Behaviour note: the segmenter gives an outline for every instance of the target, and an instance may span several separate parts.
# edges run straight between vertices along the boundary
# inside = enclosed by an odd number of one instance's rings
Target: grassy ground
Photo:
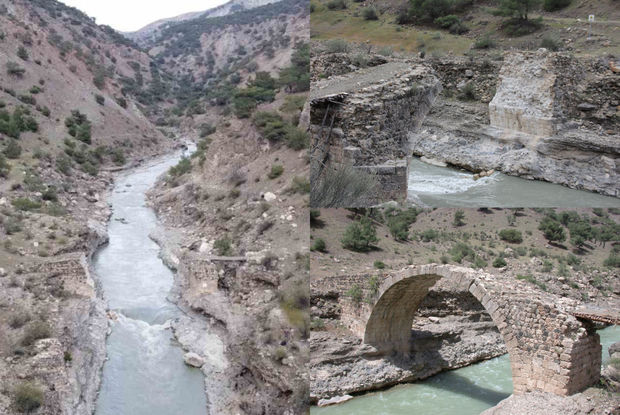
[[[328,0],[312,0],[313,8],[311,15],[311,35],[313,39],[322,40],[340,38],[350,42],[365,43],[381,48],[390,47],[395,51],[407,54],[423,50],[430,54],[440,55],[447,54],[462,55],[470,51],[476,40],[488,36],[495,42],[498,50],[514,48],[521,49],[537,49],[541,44],[542,38],[549,37],[560,41],[577,55],[599,56],[609,54],[620,55],[620,14],[615,0],[590,1],[586,0],[574,0],[570,6],[563,10],[552,13],[533,13],[532,18],[543,16],[543,27],[535,33],[520,37],[510,37],[501,31],[502,19],[489,13],[494,1],[479,2],[469,11],[460,16],[470,31],[462,35],[454,35],[431,26],[405,25],[396,25],[396,9],[406,1],[373,2],[369,0],[363,3],[349,1],[345,10],[330,10],[327,6]],[[379,20],[365,20],[362,15],[362,10],[370,5],[379,11]],[[592,27],[592,40],[587,39],[589,25],[587,21],[589,14],[595,14],[596,20]]]

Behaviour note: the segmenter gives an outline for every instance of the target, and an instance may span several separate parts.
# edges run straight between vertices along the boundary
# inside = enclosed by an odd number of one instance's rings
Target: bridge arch
[[[382,281],[373,300],[362,317],[365,321],[364,342],[386,353],[409,354],[411,330],[415,314],[430,288],[442,278],[450,278],[458,287],[470,292],[482,305],[490,315],[503,338],[510,357],[515,395],[531,391],[541,391],[564,395],[576,393],[597,382],[600,377],[601,349],[599,338],[592,325],[578,320],[558,303],[558,297],[536,290],[526,284],[507,277],[495,276],[463,267],[431,264],[417,267],[410,267],[390,275]]]

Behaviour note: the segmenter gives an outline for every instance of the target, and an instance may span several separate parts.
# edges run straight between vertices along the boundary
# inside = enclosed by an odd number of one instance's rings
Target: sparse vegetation
[[[284,171],[284,169],[282,165],[272,165],[271,170],[268,175],[269,180],[270,179],[274,179],[280,177]]]
[[[501,239],[510,243],[519,243],[523,242],[523,237],[521,231],[520,231],[516,229],[503,229],[499,231],[499,235]]]
[[[15,388],[14,395],[14,402],[17,409],[21,412],[29,413],[37,409],[43,405],[44,401],[44,394],[42,389],[32,383],[26,382],[20,384]]]
[[[232,250],[231,241],[228,237],[224,237],[224,238],[219,239],[214,242],[214,248],[218,255],[223,256],[229,256],[232,254]]]
[[[92,126],[86,115],[82,114],[79,110],[73,110],[70,117],[65,120],[65,125],[67,128],[70,135],[78,140],[87,144],[91,144],[91,132]]]
[[[363,252],[371,250],[373,246],[378,240],[376,235],[376,231],[369,218],[364,216],[359,221],[355,221],[347,227],[341,241],[343,248],[354,251]]]

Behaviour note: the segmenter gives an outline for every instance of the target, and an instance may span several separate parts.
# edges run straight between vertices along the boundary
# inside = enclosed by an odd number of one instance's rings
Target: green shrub
[[[538,229],[542,231],[545,238],[550,242],[557,242],[561,243],[566,239],[566,235],[563,228],[561,224],[550,216],[544,217],[539,225]]]
[[[437,241],[439,237],[439,232],[433,229],[427,229],[420,234],[420,237],[423,242],[426,242]]]
[[[12,139],[10,139],[6,147],[3,152],[4,156],[9,159],[18,159],[22,153],[22,149],[20,145],[18,144],[16,140]]]
[[[22,339],[20,343],[24,346],[29,346],[33,344],[37,340],[51,337],[51,328],[47,322],[41,321],[36,321],[28,326]]]
[[[465,225],[464,219],[465,215],[464,211],[459,209],[460,210],[455,211],[454,216],[453,223],[452,221],[453,226],[459,227]]]
[[[493,267],[497,268],[501,268],[506,266],[507,264],[503,257],[497,257],[493,262]]]
[[[355,251],[362,252],[368,251],[372,249],[374,243],[378,242],[378,239],[376,235],[376,231],[368,217],[361,217],[360,221],[356,221],[350,224],[346,229],[341,241],[343,248]]]
[[[0,178],[7,178],[9,174],[11,167],[6,160],[5,156],[1,153],[0,154]]]
[[[473,262],[472,267],[476,269],[481,269],[487,267],[488,263],[478,256],[476,256]]]
[[[21,412],[30,413],[43,405],[44,399],[44,392],[38,387],[31,383],[27,382],[26,383],[22,383],[15,388],[14,395],[14,402],[17,409]]]
[[[475,254],[472,248],[467,244],[462,242],[458,242],[453,245],[449,252],[451,255],[454,262],[460,263],[465,258],[475,259]]]
[[[544,36],[541,42],[541,48],[544,48],[553,51],[558,51],[561,47],[561,42],[558,40],[550,36]]]
[[[491,49],[496,47],[496,43],[495,40],[491,39],[490,34],[489,36],[488,34],[483,37],[476,40],[472,47],[474,48],[472,49]]]
[[[444,29],[447,29],[450,33],[455,34],[462,34],[468,32],[469,30],[456,15],[447,15],[438,18],[434,20],[434,24]]]
[[[26,71],[25,69],[15,62],[11,61],[8,61],[6,65],[7,73],[12,76],[15,76],[21,78],[24,74]]]
[[[524,240],[523,239],[521,231],[514,229],[504,229],[500,230],[499,235],[501,239],[510,243],[520,243]]]
[[[91,132],[92,126],[86,115],[82,114],[79,110],[73,110],[70,117],[65,120],[65,125],[67,128],[70,135],[78,140],[83,142],[87,144],[91,144]]]
[[[322,252],[326,252],[326,245],[325,241],[321,238],[317,238],[314,242],[312,246],[311,245],[311,250],[314,251]]]
[[[209,123],[204,123],[200,125],[199,129],[201,138],[204,138],[216,132],[216,127],[212,125]]]
[[[224,238],[219,239],[214,242],[214,248],[218,254],[218,255],[223,256],[230,256],[232,252],[231,242],[229,238],[228,237],[224,237]]]
[[[552,262],[548,260],[544,260],[543,263],[542,268],[542,272],[551,272],[553,269],[553,264]]]
[[[572,0],[544,0],[543,5],[543,9],[546,11],[550,11],[550,12],[559,10],[564,8],[570,5],[571,1]]]
[[[363,292],[360,286],[356,284],[354,284],[347,292],[347,296],[351,297],[351,298],[355,303],[359,303],[362,301],[363,297]]]
[[[17,52],[17,56],[21,59],[25,61],[28,61],[29,59],[29,55],[27,49],[22,46],[19,46]]]
[[[296,151],[308,148],[309,144],[309,137],[307,132],[301,130],[295,126],[289,125],[286,129],[286,142],[288,147]]]
[[[379,260],[375,260],[377,261],[374,261],[373,266],[377,269],[384,269],[386,267],[385,263]]]
[[[468,82],[462,89],[458,95],[457,97],[459,100],[468,101],[475,101],[477,98],[474,85],[473,82]]]
[[[362,15],[365,20],[378,20],[378,15],[376,9],[372,7],[363,8]]]
[[[346,2],[343,0],[329,0],[327,4],[327,8],[331,10],[339,10],[346,9],[347,7]]]
[[[394,239],[400,241],[406,241],[409,237],[409,227],[416,221],[418,212],[415,208],[410,208],[406,210],[393,212],[387,217],[387,225],[390,232]]]
[[[120,97],[116,97],[116,99],[115,99],[118,105],[125,109],[127,108],[128,104],[127,100],[123,97],[122,96]]]
[[[345,53],[349,51],[349,46],[346,41],[345,41],[341,39],[333,39],[326,42],[326,49],[327,53]]]
[[[288,135],[287,126],[282,117],[276,113],[272,112],[258,112],[254,117],[254,124],[264,138],[270,141],[280,141],[286,139]]]
[[[284,170],[284,167],[281,165],[272,165],[271,170],[268,175],[269,180],[270,179],[274,179],[279,177],[283,174]]]
[[[177,178],[185,174],[190,172],[192,168],[191,162],[189,158],[182,158],[177,165],[174,166],[169,169],[168,174],[173,178]]]
[[[26,197],[19,197],[21,198],[17,198],[12,201],[12,205],[17,209],[23,211],[29,211],[36,210],[41,208],[41,203],[30,199]]]
[[[301,176],[295,176],[292,181],[291,185],[290,190],[293,193],[307,194],[310,193],[311,187],[310,182],[307,177]]]
[[[607,267],[618,268],[620,268],[620,255],[616,254],[612,252],[613,253],[610,253],[609,257],[605,259],[603,265]]]
[[[95,99],[98,104],[102,106],[105,104],[105,97],[99,94],[95,94]]]

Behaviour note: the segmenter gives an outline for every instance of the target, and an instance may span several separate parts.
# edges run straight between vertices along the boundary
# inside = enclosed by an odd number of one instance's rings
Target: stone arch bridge
[[[368,275],[362,276],[331,277],[312,282],[313,290],[334,291],[343,295],[354,284],[358,284],[365,292],[366,301],[356,304],[347,296],[339,295],[342,308],[341,321],[368,344],[385,354],[409,354],[412,324],[417,310],[430,289],[439,281],[447,279],[460,290],[468,291],[477,299],[490,315],[503,338],[509,354],[513,377],[514,393],[519,394],[531,391],[542,391],[562,395],[569,395],[580,391],[597,382],[600,378],[601,356],[600,340],[591,321],[598,318],[575,312],[576,302],[541,291],[526,283],[507,276],[491,275],[481,271],[456,266],[430,264],[421,266],[411,266],[402,270],[384,275],[382,280],[371,290]]]

